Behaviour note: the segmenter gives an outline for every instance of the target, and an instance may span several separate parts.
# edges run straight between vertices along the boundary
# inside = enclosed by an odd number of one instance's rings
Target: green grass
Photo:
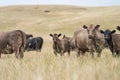
[[[81,56],[78,58],[76,57],[77,53],[75,52],[71,52],[71,56],[68,56],[66,52],[64,56],[62,56],[62,57],[58,55],[57,57],[54,55],[52,47],[52,38],[48,35],[51,33],[60,33],[65,34],[69,36],[73,36],[74,31],[80,27],[85,24],[85,25],[94,24],[94,25],[99,24],[101,25],[101,29],[115,29],[117,25],[120,25],[120,6],[106,7],[87,7],[67,6],[63,5],[59,6],[56,5],[52,6],[48,5],[44,6],[35,5],[37,6],[16,6],[0,7],[0,31],[9,31],[19,29],[23,30],[24,32],[33,34],[35,37],[39,36],[43,37],[44,41],[44,44],[41,52],[32,51],[30,52],[25,52],[24,54],[24,58],[20,60],[15,58],[14,54],[10,55],[6,55],[2,54],[2,58],[0,60],[0,80],[119,80],[120,72],[120,58],[114,58],[109,50],[105,49],[104,51],[103,49],[102,55],[99,59],[97,56],[97,53],[95,53],[95,58],[91,58],[90,54],[88,53],[87,52],[85,56]],[[50,10],[50,12],[45,14],[44,10]],[[119,33],[119,31],[116,32]]]

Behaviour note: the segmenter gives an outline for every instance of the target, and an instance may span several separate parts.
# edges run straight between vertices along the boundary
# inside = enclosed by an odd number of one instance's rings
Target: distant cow
[[[70,43],[70,50],[72,51],[76,49],[75,44],[75,42],[73,38],[72,37],[68,37],[64,35],[62,39],[65,39],[69,41]]]
[[[8,47],[8,45],[11,51],[12,49],[12,53],[15,52],[16,59],[17,58],[23,58],[24,55],[23,54],[26,42],[26,37],[24,32],[20,30],[13,30],[15,31],[7,32],[0,32],[0,56],[1,58],[1,53],[4,53],[5,51]]]
[[[37,38],[27,39],[26,44],[25,50],[30,51],[34,50],[41,51],[43,43],[43,38],[41,37],[35,37]]]
[[[75,43],[78,50],[78,55],[80,55],[80,52],[83,54],[87,51],[91,52],[89,53],[92,54],[93,57],[95,55],[93,53],[96,51],[97,52],[99,57],[101,56],[102,49],[104,48],[105,40],[104,39],[104,35],[102,33],[101,34],[99,29],[100,25],[95,25],[97,26],[90,25],[88,28],[85,24],[83,27],[84,28],[81,28],[75,31],[74,34]]]
[[[101,33],[103,33],[105,37],[105,39],[108,44],[109,48],[112,53],[113,56],[119,55],[120,57],[120,34],[115,34],[116,30],[112,30],[112,31],[108,29],[104,31],[102,30],[101,29]]]
[[[50,35],[53,39],[53,46],[54,54],[57,55],[57,53],[60,53],[61,57],[65,52],[68,52],[68,55],[70,55],[70,44],[68,40],[64,39],[60,39],[58,38],[62,35],[60,34],[55,34],[57,33],[53,34],[50,34]]]
[[[26,34],[26,39],[28,39],[34,36],[31,34]]]

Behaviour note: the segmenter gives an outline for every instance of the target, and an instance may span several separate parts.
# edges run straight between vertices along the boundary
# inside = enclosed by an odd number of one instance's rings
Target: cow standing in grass
[[[115,34],[116,30],[112,30],[112,31],[108,29],[104,31],[102,30],[101,29],[101,33],[103,33],[105,37],[105,39],[108,44],[108,46],[110,50],[111,51],[113,56],[115,56],[119,55],[120,57],[120,34]]]
[[[95,50],[98,54],[98,57],[102,56],[101,55],[102,49],[104,49],[105,39],[104,41],[104,36],[100,31],[99,27],[101,26],[99,25],[95,25],[97,26],[90,25],[88,28],[85,24],[83,27],[84,28],[81,28],[75,31],[74,34],[75,44],[78,50],[78,55],[80,55],[80,52],[83,54],[87,51],[91,52],[89,53],[92,54],[93,57],[94,55]]]
[[[12,53],[14,52],[16,57],[17,58],[23,58],[24,55],[23,54],[26,42],[26,36],[24,32],[20,30],[13,30],[15,31],[7,32],[0,32],[0,56],[1,58],[1,53],[4,53],[7,48],[9,47],[10,50],[12,50],[11,54]]]
[[[75,46],[75,42],[73,38],[74,37],[67,37],[65,34],[62,39],[65,39],[69,41],[70,43],[70,50],[73,51],[77,48]]]
[[[62,35],[60,34],[55,34],[57,33],[53,34],[50,34],[50,35],[53,39],[53,46],[54,54],[57,55],[57,53],[60,53],[61,57],[65,52],[68,52],[68,55],[70,55],[70,44],[68,40],[64,39],[60,39],[58,38]]]
[[[89,48],[91,54],[94,55],[93,53],[95,50],[98,54],[98,57],[100,57],[103,49],[105,48],[105,44],[104,35],[101,33],[99,27],[100,29],[100,25],[97,25],[95,26],[91,24],[90,27],[85,26],[83,27],[87,30],[90,43]]]
[[[74,36],[73,37],[75,42],[75,46],[77,49],[77,50],[78,55],[76,56],[80,56],[80,52],[83,56],[87,50],[88,52],[89,50],[88,45],[89,41],[88,34],[87,30],[83,28],[81,28],[77,29],[74,33]]]

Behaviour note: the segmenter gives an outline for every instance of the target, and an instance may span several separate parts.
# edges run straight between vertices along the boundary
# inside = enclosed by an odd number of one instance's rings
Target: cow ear
[[[104,31],[102,30],[99,31],[103,34],[104,34]]]
[[[87,26],[85,25],[82,26],[84,27],[82,28],[87,29]]]
[[[48,34],[52,37],[53,37],[53,34]]]
[[[120,26],[117,26],[116,29],[120,31]]]
[[[111,32],[112,34],[116,32],[116,30],[112,30]]]
[[[61,36],[61,32],[58,36],[59,38]]]
[[[63,35],[63,38],[65,38],[65,35]]]
[[[30,36],[33,37],[33,35]]]
[[[96,25],[95,29],[98,30],[100,26],[101,25]]]

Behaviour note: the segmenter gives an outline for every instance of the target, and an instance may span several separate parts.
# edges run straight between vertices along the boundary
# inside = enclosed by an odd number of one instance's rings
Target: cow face
[[[102,30],[99,31],[104,34],[105,40],[110,40],[112,38],[112,34],[116,32],[116,30],[109,31],[111,30],[108,29],[104,31]]]
[[[58,34],[54,33],[56,34],[51,34],[49,35],[53,38],[53,42],[56,43],[58,42],[56,41],[58,41],[60,36],[62,35],[60,34]]]
[[[83,27],[85,30],[86,28],[89,35],[89,38],[92,39],[94,38],[96,32],[94,31],[99,29],[98,28],[100,27],[100,25],[96,25],[95,28],[92,23],[89,27],[88,27],[84,25]]]

